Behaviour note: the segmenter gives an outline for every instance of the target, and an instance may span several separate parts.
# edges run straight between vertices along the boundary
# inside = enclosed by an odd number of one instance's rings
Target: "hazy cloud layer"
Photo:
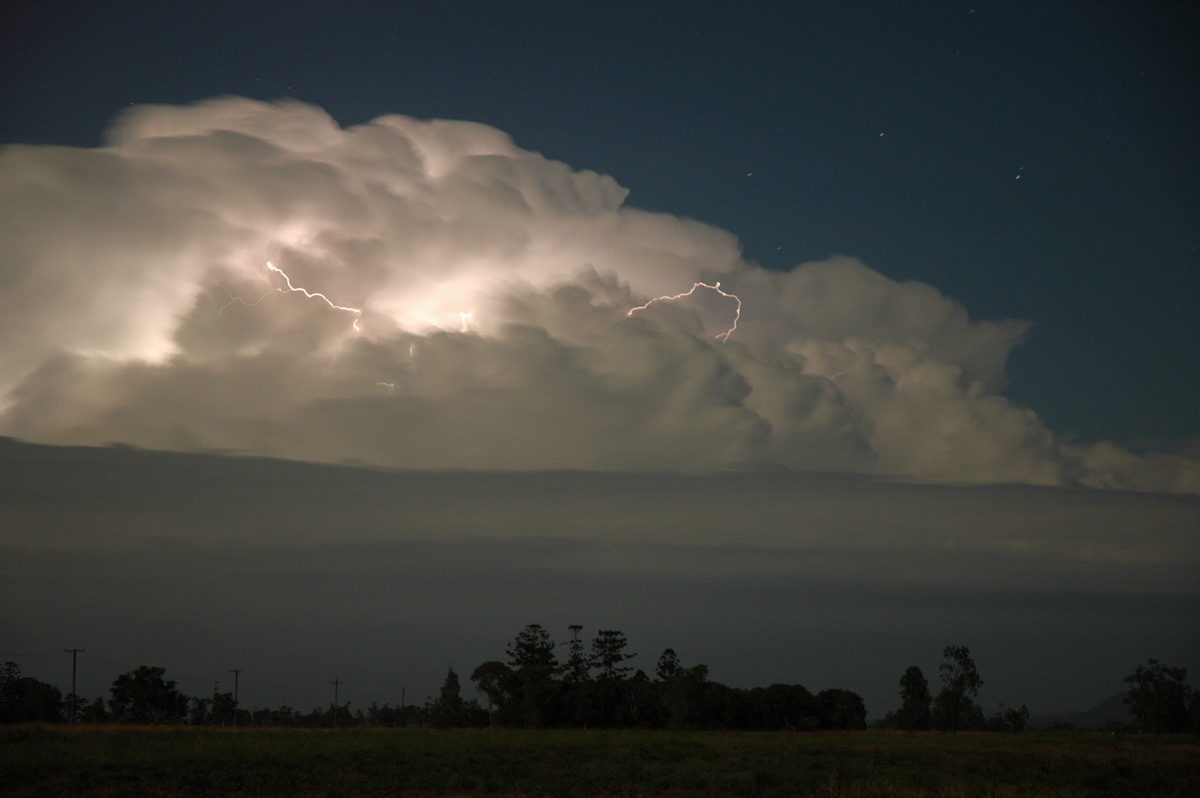
[[[422,468],[718,469],[749,465],[899,475],[933,480],[1066,484],[1177,492],[1200,492],[1200,464],[1175,456],[1137,456],[1110,445],[1074,445],[1058,440],[1033,413],[1003,397],[1005,361],[1030,325],[1014,321],[977,321],[930,285],[895,282],[850,257],[803,264],[784,274],[743,261],[734,235],[695,221],[631,208],[615,180],[519,149],[503,132],[478,124],[389,116],[346,130],[313,106],[226,98],[187,107],[139,106],[118,118],[103,149],[9,145],[0,155],[0,433],[59,444],[122,441],[150,448],[235,451],[311,460]],[[687,298],[628,313],[657,296],[683,294],[699,280],[736,295],[743,303],[735,332],[736,300],[702,286]]]
[[[503,657],[504,647],[525,623],[540,622],[563,640],[569,624],[622,629],[647,673],[664,647],[673,646],[688,665],[704,661],[718,680],[743,686],[796,681],[814,690],[837,686],[859,691],[876,717],[897,703],[896,681],[907,666],[918,663],[932,679],[944,645],[969,645],[986,680],[985,707],[1027,703],[1038,711],[1087,707],[1120,690],[1120,680],[1148,657],[1195,669],[1200,656],[1194,621],[1200,611],[1200,498],[1051,487],[911,484],[861,476],[786,473],[709,475],[554,472],[402,473],[304,463],[106,448],[38,446],[0,441],[0,512],[1,656],[45,653],[45,660],[17,656],[25,672],[64,685],[64,646],[85,648],[81,688],[89,698],[105,691],[115,676],[142,664],[163,665],[192,694],[205,695],[235,667],[243,668],[242,697],[253,706],[328,704],[329,680],[340,675],[356,706],[431,695],[451,665],[464,679],[483,660]]]

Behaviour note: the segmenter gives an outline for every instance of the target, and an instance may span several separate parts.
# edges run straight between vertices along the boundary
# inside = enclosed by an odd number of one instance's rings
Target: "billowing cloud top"
[[[502,132],[480,124],[389,116],[347,130],[310,105],[226,98],[185,107],[132,108],[114,123],[107,146],[95,149],[13,145],[0,150],[0,433],[46,443],[124,442],[150,448],[235,451],[309,460],[420,468],[718,469],[751,466],[850,471],[949,481],[1067,484],[1200,493],[1200,463],[1172,456],[1136,456],[1109,444],[1067,445],[1002,394],[1006,358],[1029,327],[1021,321],[972,321],[963,308],[928,285],[893,281],[845,256],[772,273],[744,260],[733,235],[696,221],[625,207],[626,191],[610,177],[572,168],[519,148]]]

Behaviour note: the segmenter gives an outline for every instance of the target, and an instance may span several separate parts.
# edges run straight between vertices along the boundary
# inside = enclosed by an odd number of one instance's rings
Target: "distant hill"
[[[1030,723],[1030,728],[1041,729],[1069,724],[1073,728],[1081,730],[1104,730],[1115,724],[1131,724],[1133,720],[1128,708],[1124,703],[1125,693],[1119,693],[1085,711],[1033,717]]]

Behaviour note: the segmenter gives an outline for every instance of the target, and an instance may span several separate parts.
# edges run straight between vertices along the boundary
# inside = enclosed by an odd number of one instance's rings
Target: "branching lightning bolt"
[[[874,347],[880,343],[881,339],[877,338],[875,342],[872,346],[866,347],[866,351],[860,353],[860,357],[857,363],[850,367],[830,376],[828,379],[832,381],[851,371],[853,371],[863,364],[867,360],[868,352],[873,355],[876,353]]]
[[[721,289],[721,283],[710,284],[702,282],[695,282],[690,290],[674,295],[657,297],[640,306],[630,309],[627,313],[627,317],[631,317],[635,313],[646,309],[658,302],[671,302],[691,296],[698,288],[705,288],[713,291],[723,297],[734,300],[736,304],[735,313],[732,325],[728,330],[713,337],[723,342],[727,341],[732,334],[737,329],[742,309],[742,303],[739,297]]]
[[[240,303],[245,307],[250,308],[257,306],[265,297],[283,289],[271,289],[263,293],[258,299],[253,302],[246,302],[242,297],[234,295],[230,289],[221,283],[214,281],[214,284],[223,289],[229,297],[229,301],[218,310],[218,318],[222,315],[224,310],[228,308],[231,304]]]
[[[309,298],[318,298],[322,300],[334,309],[353,313],[356,317],[353,326],[356,331],[361,331],[359,324],[359,318],[362,314],[362,310],[358,308],[343,306],[336,304],[321,292],[311,292],[302,287],[294,286],[286,272],[267,261],[266,268],[281,275],[286,283],[288,291],[302,293]],[[275,290],[281,291],[285,290],[280,288]]]
[[[220,283],[214,283],[224,289],[231,299],[219,309],[218,317],[232,304],[239,303],[248,308],[254,307],[261,303],[265,297],[273,293],[297,292],[302,293],[309,298],[316,298],[322,300],[333,309],[353,313],[356,317],[352,327],[357,331],[361,331],[359,324],[359,318],[362,314],[362,309],[338,305],[321,292],[309,292],[306,288],[293,285],[288,275],[281,269],[270,262],[266,262],[266,266],[268,270],[281,274],[286,284],[286,289],[278,287],[267,290],[253,302],[247,302],[242,298],[233,294],[227,287]]]

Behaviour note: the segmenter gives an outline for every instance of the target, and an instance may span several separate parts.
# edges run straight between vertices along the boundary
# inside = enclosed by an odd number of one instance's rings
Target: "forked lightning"
[[[319,299],[323,301],[333,309],[353,313],[356,317],[352,326],[357,331],[362,331],[358,323],[363,311],[359,308],[337,305],[324,294],[319,292],[311,292],[302,287],[293,285],[288,274],[269,261],[265,263],[267,269],[282,276],[286,284],[287,288],[277,287],[265,292],[254,302],[247,302],[239,296],[235,296],[223,285],[216,283],[230,294],[230,301],[221,308],[218,315],[235,302],[240,303],[246,307],[255,307],[268,295],[274,292],[292,292],[303,293],[306,297]]]
[[[734,300],[736,304],[733,322],[730,328],[724,332],[713,336],[725,343],[737,328],[740,317],[742,306],[740,298],[721,289],[721,283],[710,284],[696,281],[690,290],[674,295],[657,297],[640,306],[630,309],[627,313],[627,317],[631,317],[635,313],[646,309],[658,302],[667,302],[679,300],[691,296],[698,288],[705,288],[713,291],[723,297]]]

